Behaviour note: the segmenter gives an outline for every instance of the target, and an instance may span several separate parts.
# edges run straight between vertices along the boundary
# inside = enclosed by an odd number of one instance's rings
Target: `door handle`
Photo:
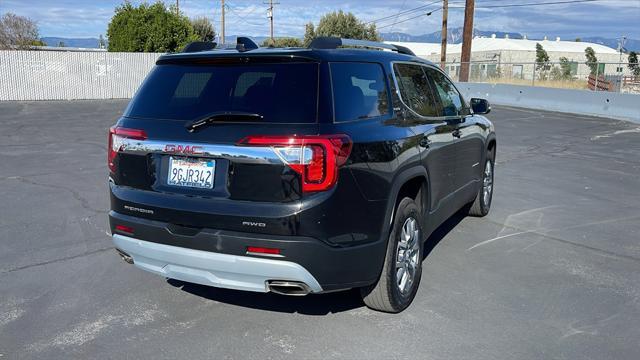
[[[457,138],[460,138],[462,134],[460,130],[459,129],[455,129],[452,133],[453,136]]]

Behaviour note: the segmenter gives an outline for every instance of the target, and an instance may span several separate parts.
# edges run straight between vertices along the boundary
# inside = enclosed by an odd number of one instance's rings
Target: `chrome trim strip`
[[[246,254],[249,255],[266,257],[277,258],[283,258],[284,256],[280,254],[275,254],[263,253],[247,251],[246,250]]]
[[[206,157],[227,159],[237,163],[264,164],[284,164],[270,147],[243,146],[185,142],[178,141],[140,140],[125,138],[120,137],[117,141],[120,153],[141,154],[155,153],[180,156]],[[183,147],[197,147],[197,153],[190,154],[177,151],[173,152],[164,151],[168,145],[179,145]],[[116,139],[113,143],[116,144]]]

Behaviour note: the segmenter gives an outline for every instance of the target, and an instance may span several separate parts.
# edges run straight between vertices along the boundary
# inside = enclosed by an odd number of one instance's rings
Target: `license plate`
[[[185,187],[212,189],[213,185],[215,170],[215,160],[191,158],[179,158],[169,157],[169,169],[167,178],[167,182],[169,185]]]

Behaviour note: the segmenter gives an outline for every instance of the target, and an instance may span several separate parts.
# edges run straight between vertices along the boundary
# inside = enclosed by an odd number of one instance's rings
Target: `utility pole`
[[[223,44],[224,44],[225,40],[225,0],[221,0],[222,7],[221,8],[221,26],[220,43]]]
[[[622,56],[624,48],[626,41],[626,36],[621,36],[619,44],[620,62],[621,64],[622,60]]]
[[[463,39],[461,59],[461,65],[459,79],[460,82],[469,82],[469,75],[471,55],[471,49],[473,34],[474,5],[475,0],[466,0],[465,10],[465,14],[463,32]]]
[[[448,13],[448,0],[443,0],[443,13],[442,24],[441,47],[441,58],[440,65],[443,70],[445,69],[446,57],[446,52],[448,33],[447,25]]]
[[[179,0],[176,0],[176,15],[180,16],[179,15],[180,13],[179,10]]]
[[[274,3],[273,0],[269,0],[269,2],[264,4],[268,4],[269,6],[268,10],[267,15],[270,21],[270,37],[272,44],[275,44],[274,36],[273,23],[273,13],[274,5],[280,4],[278,2]]]

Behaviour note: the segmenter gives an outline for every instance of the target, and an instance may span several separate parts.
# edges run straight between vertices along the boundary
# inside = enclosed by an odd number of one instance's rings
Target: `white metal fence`
[[[96,99],[131,98],[160,55],[159,53],[129,53],[83,52],[33,51],[0,51],[0,100],[51,100]]]

